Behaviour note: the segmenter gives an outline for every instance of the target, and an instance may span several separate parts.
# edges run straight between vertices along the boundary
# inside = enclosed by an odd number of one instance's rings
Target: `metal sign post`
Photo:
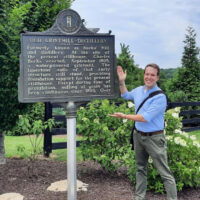
[[[67,103],[66,107],[66,111],[67,129],[67,175],[68,189],[67,194],[68,200],[76,200],[77,198],[77,184],[76,165],[76,116],[77,112],[75,103],[70,101],[70,102]]]

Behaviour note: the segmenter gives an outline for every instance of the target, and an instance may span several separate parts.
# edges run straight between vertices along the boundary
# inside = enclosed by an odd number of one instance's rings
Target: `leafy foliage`
[[[25,114],[24,114],[29,120],[30,121],[38,121],[36,120],[44,121],[45,116],[44,118],[45,110],[44,103],[37,103],[33,104],[30,111]],[[18,118],[16,121],[16,125],[10,130],[7,131],[7,135],[14,136],[28,135],[29,133],[24,131],[21,126]]]
[[[133,184],[135,184],[135,179],[136,169],[134,153],[130,147],[129,141],[131,130],[133,123],[132,121],[107,117],[108,113],[121,112],[128,114],[134,112],[134,108],[132,102],[124,103],[118,106],[111,103],[107,100],[99,101],[93,101],[85,108],[81,107],[78,112],[77,127],[82,134],[86,141],[81,144],[82,155],[84,159],[91,159],[100,164],[105,170],[112,171],[116,171],[121,166],[127,166],[127,174]],[[169,166],[176,180],[178,190],[180,191],[185,187],[200,187],[200,143],[196,140],[195,136],[192,136],[187,133],[181,131],[182,124],[179,116],[180,108],[176,108],[174,109],[168,110],[165,117],[166,121],[165,132],[166,130],[166,137],[168,145],[168,160]],[[153,189],[155,192],[164,193],[164,185],[150,157],[148,164],[148,173],[147,177],[148,183],[148,190]]]
[[[18,115],[31,111],[32,105],[30,104],[20,104],[18,101],[18,94],[17,81],[19,74],[19,66],[20,44],[20,33],[26,30],[31,31],[42,31],[47,29],[53,24],[54,18],[58,13],[61,10],[70,6],[71,0],[59,0],[55,1],[49,0],[33,0],[29,1],[25,0],[15,0],[7,1],[1,0],[0,3],[0,68],[1,66],[0,82],[0,132],[8,130],[15,126],[16,120],[18,119]]]
[[[185,187],[196,187],[200,186],[200,162],[199,158],[200,154],[200,142],[195,138],[197,137],[186,132],[181,131],[181,119],[179,116],[180,108],[174,108],[176,109],[169,110],[166,115],[168,131],[168,133],[166,137],[168,142],[168,157],[170,167],[175,177],[177,183],[177,187],[179,191],[183,189]]]
[[[31,161],[32,160],[35,160],[37,155],[39,152],[40,151],[39,146],[41,142],[42,136],[41,136],[44,130],[48,128],[49,128],[50,132],[54,124],[54,119],[49,119],[46,121],[32,119],[28,116],[24,115],[25,116],[20,115],[19,118],[18,126],[21,130],[23,135],[24,134],[28,134],[29,136],[30,141],[32,149],[32,151],[29,157]],[[19,146],[18,149],[19,152],[25,152],[25,148],[23,146]]]
[[[170,69],[160,69],[160,74],[158,83],[157,83],[160,88],[164,91],[166,91],[166,86],[167,80],[171,79],[171,77],[172,79],[175,72],[177,69],[173,68],[168,68]]]
[[[121,161],[126,154],[129,148],[130,132],[133,125],[131,121],[124,120],[124,122],[119,119],[113,118],[108,116],[108,114],[116,112],[133,113],[134,111],[134,107],[131,109],[127,107],[126,103],[121,104],[118,108],[115,104],[111,103],[107,100],[100,101],[96,100],[88,104],[85,108],[81,107],[78,112],[77,125],[79,132],[84,136],[85,140],[81,144],[81,148],[83,155],[83,159],[90,159],[96,162],[100,163],[103,168],[110,171],[114,171],[121,165]],[[114,162],[117,160],[119,162]]]

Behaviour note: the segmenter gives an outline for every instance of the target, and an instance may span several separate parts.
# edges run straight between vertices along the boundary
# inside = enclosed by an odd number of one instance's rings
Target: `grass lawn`
[[[15,157],[26,158],[27,156],[23,153],[18,151],[17,149],[22,148],[26,149],[25,150],[24,152],[29,156],[32,150],[32,146],[31,145],[29,136],[5,136],[5,147],[6,157]],[[53,159],[61,161],[66,161],[67,157],[67,150],[65,149],[61,149],[57,150],[53,150],[51,154],[50,154]],[[60,136],[58,137],[54,136],[53,138],[53,142],[65,142],[67,136]],[[81,161],[82,159],[81,153],[79,148],[77,148],[77,161]],[[39,149],[42,155],[43,149],[43,139],[42,137],[39,147]],[[82,138],[78,137],[77,140],[79,140]]]
[[[5,145],[6,157],[17,157],[26,158],[28,154],[29,156],[30,154],[32,149],[29,136],[5,136]],[[66,161],[67,159],[67,150],[65,149],[60,149],[58,150],[53,150],[51,154],[50,155],[52,158],[53,159],[60,161]],[[67,137],[66,135],[64,136],[53,136],[53,142],[65,142]],[[196,136],[200,143],[200,130],[199,130],[197,131],[190,132],[191,135],[196,135]],[[81,154],[80,148],[77,148],[77,161],[79,161],[83,160]],[[39,148],[40,149],[40,153],[43,154],[43,139],[42,137]],[[22,152],[21,153],[17,150],[19,147],[24,148],[26,155]],[[77,137],[77,140],[81,140],[81,137]]]

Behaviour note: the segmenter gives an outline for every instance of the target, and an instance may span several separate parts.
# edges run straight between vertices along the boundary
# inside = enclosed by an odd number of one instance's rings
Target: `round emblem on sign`
[[[77,32],[78,32],[78,31],[81,27],[82,23],[81,19],[77,12],[74,11],[70,9],[66,9],[68,10],[64,10],[59,13],[57,19],[58,28],[63,32],[67,34],[73,34]]]

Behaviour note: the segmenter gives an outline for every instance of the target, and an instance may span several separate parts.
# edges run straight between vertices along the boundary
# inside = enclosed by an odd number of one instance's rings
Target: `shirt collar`
[[[145,94],[149,94],[160,89],[159,88],[157,85],[157,83],[154,87],[148,90],[147,91],[144,84],[143,88],[145,89],[143,89]]]

